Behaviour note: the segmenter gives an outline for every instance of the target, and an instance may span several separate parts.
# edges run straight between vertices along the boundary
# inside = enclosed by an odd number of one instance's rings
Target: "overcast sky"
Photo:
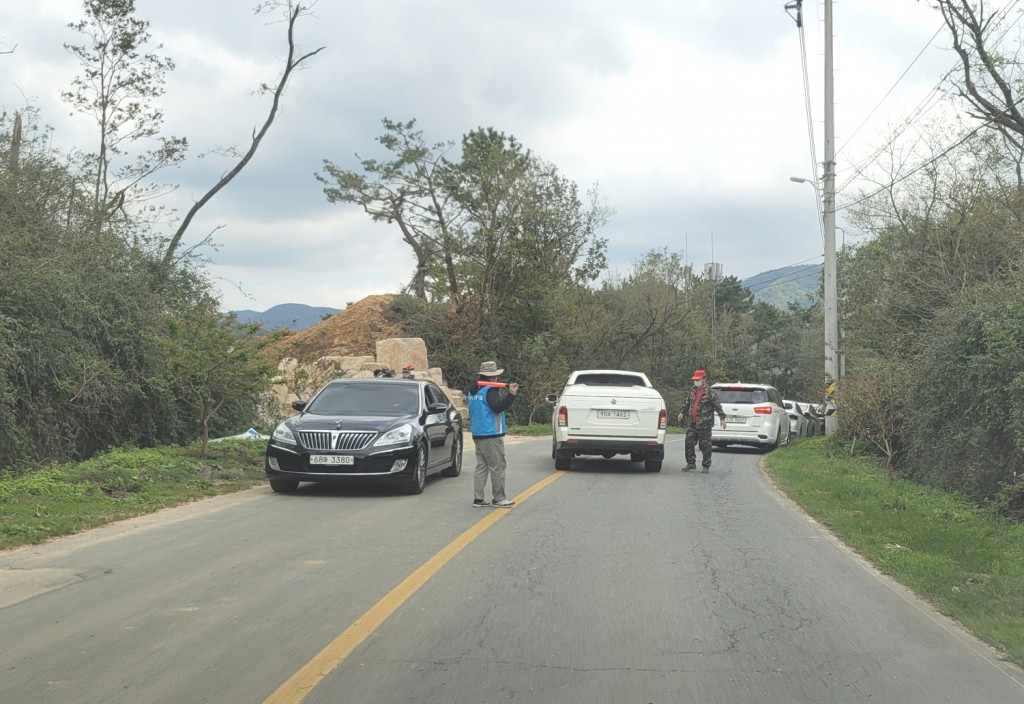
[[[375,225],[356,206],[328,204],[315,177],[325,159],[354,169],[357,154],[373,157],[382,118],[415,119],[429,141],[457,140],[476,127],[493,127],[512,135],[583,188],[595,184],[615,214],[600,234],[609,239],[609,261],[620,272],[652,246],[680,250],[698,267],[714,258],[740,279],[791,264],[821,261],[822,246],[812,187],[790,181],[790,176],[812,177],[797,27],[780,0],[517,0],[318,0],[313,15],[298,22],[296,36],[300,52],[325,47],[290,83],[277,121],[248,168],[202,210],[189,232],[190,245],[216,229],[210,269],[226,308],[263,310],[287,302],[342,308],[366,295],[396,291],[412,274],[413,257],[393,226]],[[247,146],[252,130],[263,121],[269,102],[254,92],[260,83],[276,81],[286,49],[284,26],[254,15],[251,0],[136,0],[137,16],[150,22],[154,42],[177,63],[164,95],[165,133],[189,137],[191,157],[183,167],[162,173],[162,180],[179,186],[164,202],[184,212],[232,164],[223,158],[197,155],[219,146]],[[836,123],[839,184],[934,90],[955,62],[945,31],[939,14],[919,0],[860,0],[835,4]],[[95,127],[59,100],[80,68],[62,45],[83,40],[66,25],[83,17],[81,0],[0,2],[0,50],[15,50],[0,57],[0,109],[10,112],[32,103],[54,129],[53,144],[63,150],[95,148]],[[818,160],[823,154],[823,8],[814,0],[805,1],[804,15]]]

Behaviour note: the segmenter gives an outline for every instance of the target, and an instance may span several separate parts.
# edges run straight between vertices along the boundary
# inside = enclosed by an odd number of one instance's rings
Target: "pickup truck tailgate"
[[[567,413],[569,435],[575,437],[594,436],[632,438],[656,438],[658,434],[659,415],[662,405],[661,397],[655,391],[647,391],[640,387],[615,387],[597,388],[590,387],[583,389],[576,389],[562,397]]]

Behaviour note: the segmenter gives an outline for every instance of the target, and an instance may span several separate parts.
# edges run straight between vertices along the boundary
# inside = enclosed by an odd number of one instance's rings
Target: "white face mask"
[[[701,380],[693,380],[693,382],[694,386],[699,388],[703,385],[703,381]]]

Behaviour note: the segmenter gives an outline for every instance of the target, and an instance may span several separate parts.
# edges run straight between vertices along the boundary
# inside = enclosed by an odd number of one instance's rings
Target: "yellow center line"
[[[266,699],[263,704],[298,704],[325,678],[347,658],[361,643],[377,629],[406,601],[434,576],[449,561],[510,511],[506,509],[494,508],[490,513],[448,544],[402,581],[324,648]],[[536,483],[514,498],[518,505],[567,473],[559,472],[550,475]]]

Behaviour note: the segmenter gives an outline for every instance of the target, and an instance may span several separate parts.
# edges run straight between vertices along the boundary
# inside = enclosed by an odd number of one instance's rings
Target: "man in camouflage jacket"
[[[679,422],[687,424],[685,447],[686,464],[682,471],[691,471],[696,469],[696,458],[695,445],[699,444],[702,455],[702,472],[709,472],[712,460],[712,451],[711,436],[715,413],[719,416],[722,429],[726,428],[726,416],[716,392],[707,386],[706,371],[697,369],[692,378],[694,386],[678,416]]]

